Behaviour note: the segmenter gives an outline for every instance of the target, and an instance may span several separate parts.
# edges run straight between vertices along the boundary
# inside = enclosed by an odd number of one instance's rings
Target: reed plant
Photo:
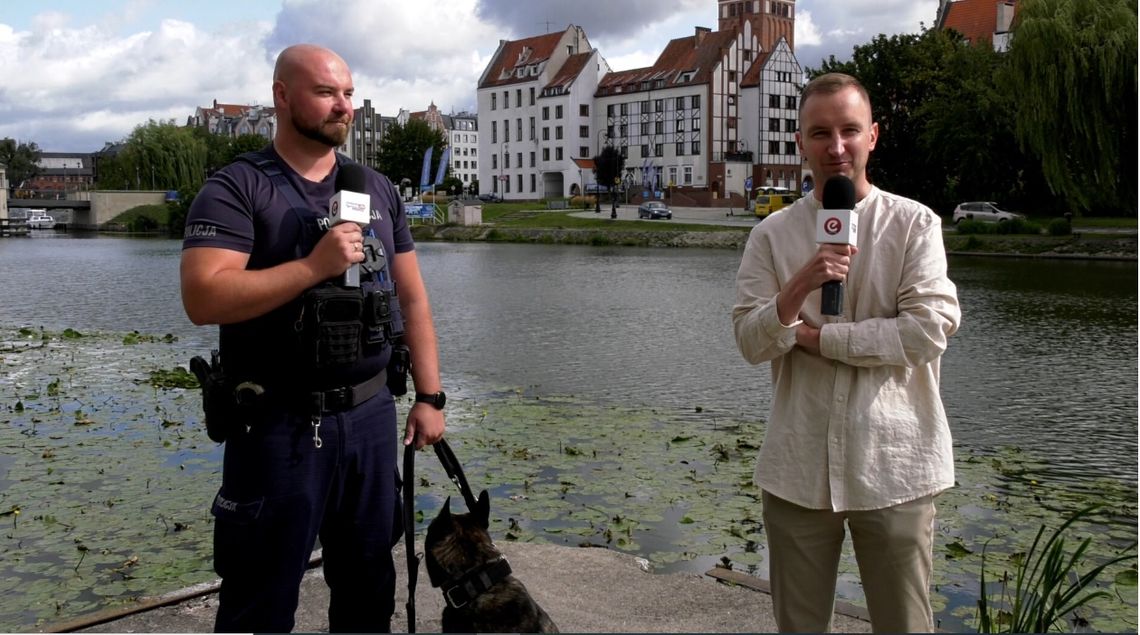
[[[1010,558],[1018,565],[1012,580],[1008,571],[1001,575],[999,602],[992,604],[987,589],[985,551],[983,547],[980,592],[978,602],[978,633],[1045,633],[1051,630],[1062,632],[1069,630],[1065,620],[1078,609],[1097,599],[1112,597],[1109,591],[1088,589],[1105,569],[1115,564],[1136,558],[1135,553],[1115,557],[1082,574],[1077,572],[1093,539],[1086,536],[1071,553],[1066,551],[1065,532],[1078,520],[1091,514],[1098,507],[1094,505],[1074,513],[1042,543],[1046,530],[1045,524],[1040,527],[1028,552]]]

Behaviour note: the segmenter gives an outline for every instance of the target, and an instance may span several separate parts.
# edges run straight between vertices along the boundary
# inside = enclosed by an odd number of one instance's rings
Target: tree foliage
[[[594,157],[596,182],[600,185],[605,185],[612,191],[616,181],[620,179],[624,169],[625,159],[618,148],[607,144],[598,155]]]
[[[147,124],[138,126],[124,143],[123,149],[116,155],[103,160],[100,166],[98,186],[103,189],[154,189],[177,190],[190,189],[196,191],[203,183],[207,175],[208,144],[194,129],[175,125],[173,121],[161,122],[150,120]]]
[[[42,153],[35,142],[20,143],[10,138],[0,139],[0,167],[4,167],[10,190],[14,190],[20,187],[26,182],[39,174],[40,169],[37,164]]]
[[[422,169],[424,154],[428,147],[433,148],[429,179],[434,177],[446,143],[444,132],[432,129],[424,120],[412,119],[405,125],[396,124],[389,128],[380,145],[378,153],[378,169],[397,185],[406,178],[414,185],[419,185]]]
[[[1026,0],[1020,5],[1008,58],[1007,86],[1016,99],[1016,136],[1023,146],[1039,158],[1051,189],[1085,212],[1100,208],[1129,210],[1135,215],[1137,195],[1137,0]]]

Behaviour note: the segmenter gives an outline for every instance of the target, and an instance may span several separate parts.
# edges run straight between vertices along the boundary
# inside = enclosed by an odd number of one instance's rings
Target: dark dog
[[[426,567],[432,586],[442,588],[446,604],[442,616],[442,631],[448,633],[462,632],[477,633],[523,633],[558,632],[556,625],[531,596],[521,582],[511,575],[510,565],[494,545],[487,530],[489,526],[489,498],[485,490],[480,493],[474,511],[464,514],[451,514],[449,497],[439,514],[429,525],[425,541],[425,555]]]

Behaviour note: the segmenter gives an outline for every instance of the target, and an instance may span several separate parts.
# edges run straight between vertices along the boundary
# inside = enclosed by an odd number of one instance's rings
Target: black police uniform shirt
[[[194,247],[222,248],[249,254],[247,270],[266,269],[310,254],[323,232],[317,219],[327,219],[328,201],[333,195],[338,167],[320,182],[307,181],[290,168],[270,146],[262,152],[275,159],[283,172],[308,206],[308,210],[294,210],[288,199],[257,166],[238,159],[209,178],[193,202],[188,214],[183,249]],[[300,297],[262,316],[239,323],[219,327],[219,346],[226,375],[237,381],[255,381],[264,385],[307,390],[323,390],[363,382],[386,368],[391,348],[386,345],[368,345],[363,350],[362,359],[350,367],[312,377],[301,359],[295,329],[301,313],[301,301]],[[390,285],[394,254],[412,251],[414,246],[401,199],[390,180],[373,170],[365,170],[371,203],[371,222],[369,227],[383,247]],[[376,288],[375,276],[361,274],[361,283],[366,290]],[[394,298],[393,311],[399,311]]]

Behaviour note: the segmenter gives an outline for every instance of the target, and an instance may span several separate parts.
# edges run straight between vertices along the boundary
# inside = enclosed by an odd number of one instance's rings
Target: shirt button
[[[842,403],[845,401],[845,397],[842,395],[840,395],[835,398],[836,403]]]

